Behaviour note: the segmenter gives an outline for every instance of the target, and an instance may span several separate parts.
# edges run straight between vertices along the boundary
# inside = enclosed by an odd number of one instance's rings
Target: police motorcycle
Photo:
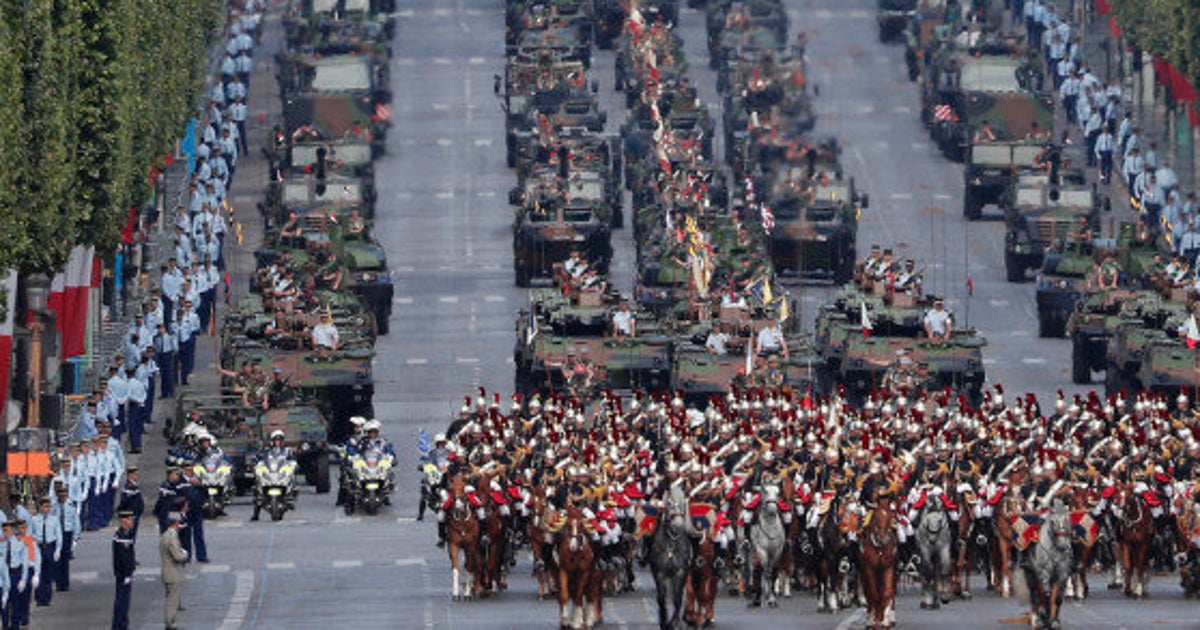
[[[349,454],[349,474],[343,479],[350,484],[345,493],[347,498],[344,508],[347,515],[352,514],[356,508],[360,508],[370,515],[376,514],[381,506],[389,502],[389,496],[394,490],[394,481],[392,471],[395,464],[395,456],[379,448],[370,448],[363,452]]]
[[[260,510],[266,510],[273,521],[280,521],[287,510],[295,508],[297,493],[295,477],[297,463],[288,450],[282,447],[283,434],[280,430],[271,434],[272,447],[266,450],[255,465],[254,514],[251,520],[257,520]]]
[[[203,508],[206,518],[212,519],[224,514],[225,509],[234,493],[232,464],[226,460],[221,453],[211,453],[193,465],[193,471],[204,489],[205,495]]]

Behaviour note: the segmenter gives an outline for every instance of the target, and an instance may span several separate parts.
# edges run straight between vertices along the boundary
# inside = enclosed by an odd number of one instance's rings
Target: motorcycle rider
[[[350,456],[362,452],[362,443],[365,438],[363,429],[367,421],[363,416],[354,416],[349,419],[351,431],[343,446],[344,453],[340,459],[339,472],[339,487],[335,505],[341,506],[346,504],[347,494],[347,484],[350,473]]]
[[[426,466],[432,465],[440,472],[444,473],[449,464],[450,451],[446,446],[446,438],[445,434],[440,433],[435,436],[433,449],[421,456],[417,470],[422,473],[421,480],[421,500],[419,505],[417,521],[422,521],[428,504],[436,494],[435,489],[429,485],[428,478],[423,474]]]
[[[216,438],[210,433],[205,432],[198,435],[197,462],[203,462],[210,457],[220,458],[224,458],[223,450],[218,446]]]
[[[362,440],[359,451],[365,452],[373,449],[394,457],[394,450],[392,444],[387,440],[380,436],[381,423],[377,420],[371,420],[366,422],[363,426],[366,437]]]
[[[294,460],[294,456],[290,448],[284,445],[284,440],[285,436],[283,431],[276,429],[269,435],[269,445],[260,451],[256,459],[256,463],[265,461],[274,458],[284,458],[290,460]],[[254,503],[254,508],[251,521],[258,521],[260,516],[261,506],[260,502],[256,500]]]

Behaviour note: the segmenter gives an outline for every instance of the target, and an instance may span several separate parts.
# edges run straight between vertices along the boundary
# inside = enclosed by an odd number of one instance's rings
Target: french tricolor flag
[[[0,305],[2,309],[0,321],[0,415],[5,415],[9,385],[16,302],[18,275],[15,270],[10,270],[7,275],[0,279]]]
[[[94,286],[98,286],[99,275],[93,247],[76,246],[72,250],[65,268],[53,278],[47,304],[47,308],[56,314],[56,327],[61,335],[61,358],[65,359],[85,353],[89,298],[89,290]]]

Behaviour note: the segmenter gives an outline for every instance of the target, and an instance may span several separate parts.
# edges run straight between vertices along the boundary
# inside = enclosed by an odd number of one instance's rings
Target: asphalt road
[[[346,517],[333,506],[333,495],[304,494],[282,523],[248,522],[249,504],[233,505],[228,516],[206,525],[212,563],[190,568],[181,622],[185,628],[327,628],[341,623],[356,628],[550,628],[558,622],[555,604],[537,601],[527,556],[521,557],[505,593],[488,601],[451,603],[447,555],[436,547],[433,521],[416,522],[416,437],[421,427],[437,432],[477,384],[508,395],[512,388],[513,316],[528,296],[513,286],[508,192],[516,177],[503,162],[503,118],[492,92],[492,78],[503,66],[503,16],[495,0],[461,0],[432,3],[400,0],[392,73],[394,120],[387,153],[375,166],[380,190],[377,229],[398,280],[392,333],[379,341],[375,363],[377,415],[400,453],[401,471],[395,505],[374,517]],[[989,376],[1015,393],[1030,390],[1044,396],[1069,385],[1069,342],[1037,339],[1032,285],[1010,285],[1003,278],[1001,226],[994,222],[966,223],[961,217],[961,169],[937,155],[916,117],[917,91],[904,76],[901,50],[878,44],[871,0],[805,0],[790,3],[793,25],[809,34],[810,77],[820,86],[818,133],[837,135],[845,148],[844,163],[873,201],[863,220],[858,243],[890,245],[927,268],[926,286],[947,295],[951,307],[991,340],[985,352]],[[1182,600],[1174,576],[1155,578],[1148,601],[1133,602],[1101,589],[1085,605],[1068,604],[1062,613],[1066,626],[1088,628],[1199,628],[1196,602]],[[108,530],[88,535],[79,547],[73,591],[33,616],[40,627],[95,628],[105,625],[113,601]],[[956,602],[939,612],[919,611],[914,586],[903,587],[897,620],[908,628],[975,628],[1020,625],[1024,601],[1001,599],[977,586],[973,602]],[[718,601],[717,624],[731,628],[861,628],[862,612],[817,615],[815,599],[801,592],[775,610],[747,610],[742,600],[722,596]],[[134,588],[134,627],[161,627],[162,592],[152,526],[146,523],[139,549],[141,567]],[[655,623],[650,577],[641,574],[638,591],[604,602],[609,626],[643,628]],[[702,13],[684,10],[681,26],[696,83],[705,102],[715,104],[715,79],[706,64]],[[612,90],[612,53],[596,55],[593,71],[614,130],[623,115],[621,102]],[[617,234],[616,286],[629,288],[632,256],[627,231]],[[797,289],[809,315],[828,290]],[[966,296],[967,273],[974,279],[975,296]],[[158,479],[143,483],[149,498]]]

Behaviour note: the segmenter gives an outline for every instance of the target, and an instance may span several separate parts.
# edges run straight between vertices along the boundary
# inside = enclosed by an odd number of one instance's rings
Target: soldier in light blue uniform
[[[157,335],[155,339],[156,349],[156,360],[158,364],[160,376],[160,393],[163,398],[168,399],[173,398],[178,369],[176,359],[178,355],[179,345],[178,335],[174,330],[173,324],[164,323],[159,326]]]
[[[190,299],[185,299],[179,323],[180,357],[180,383],[185,386],[188,384],[188,378],[194,368],[196,335],[200,329],[199,317],[194,309],[194,302]]]
[[[62,557],[63,547],[62,529],[58,518],[52,511],[50,498],[44,498],[39,501],[39,512],[32,517],[29,528],[36,542],[40,561],[38,568],[39,579],[34,594],[34,598],[38,606],[48,606],[51,602],[56,578],[56,569]]]
[[[3,599],[3,625],[4,629],[20,627],[19,623],[13,625],[14,615],[18,608],[16,604],[20,592],[27,588],[24,559],[27,554],[27,548],[23,542],[16,538],[16,520],[5,520],[2,527],[3,538],[0,542],[0,549],[5,565],[4,577],[2,581],[5,587]]]
[[[53,506],[52,510],[61,530],[62,542],[61,554],[54,573],[56,589],[60,592],[70,591],[70,564],[73,559],[73,548],[78,535],[82,530],[79,512],[78,502],[72,498],[68,486],[57,485],[55,489]]]
[[[14,559],[20,556],[20,561],[18,579],[18,590],[15,601],[10,601],[10,627],[15,628],[29,625],[30,616],[29,612],[32,592],[39,585],[40,575],[40,554],[36,546],[27,543],[27,521],[19,517],[16,521],[16,531],[13,537],[8,539],[13,552]],[[10,572],[13,566],[10,562]]]

